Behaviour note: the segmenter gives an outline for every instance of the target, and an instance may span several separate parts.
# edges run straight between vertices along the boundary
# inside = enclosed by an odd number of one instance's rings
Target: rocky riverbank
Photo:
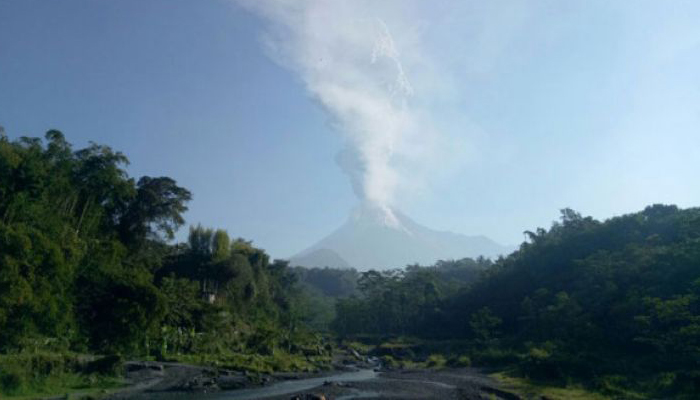
[[[181,397],[187,394],[195,397],[210,393],[263,387],[274,382],[292,379],[299,379],[313,374],[295,373],[259,374],[219,369],[179,363],[157,362],[126,362],[125,367],[125,376],[128,387],[105,398],[109,400],[127,400],[156,397],[160,394],[176,394]]]
[[[380,372],[375,379],[366,380],[355,382],[345,382],[339,383],[329,382],[312,390],[279,396],[264,398],[268,400],[311,399],[335,399],[340,400],[363,399],[380,399],[387,400],[410,399],[501,400],[522,400],[520,396],[512,393],[492,379],[474,370],[460,369],[435,371],[429,370],[412,370],[389,372]]]
[[[295,373],[260,375],[173,363],[141,362],[131,362],[126,365],[127,379],[130,386],[124,390],[108,396],[108,400],[128,400],[177,398],[197,400],[246,399],[286,400],[295,399],[335,399],[340,400],[363,399],[493,399],[518,400],[522,398],[510,392],[496,381],[472,369],[377,371],[363,369],[367,374],[350,373],[346,370],[323,374]]]

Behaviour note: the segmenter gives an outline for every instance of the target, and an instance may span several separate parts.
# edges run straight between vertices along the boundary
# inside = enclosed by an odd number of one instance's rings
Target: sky
[[[59,128],[78,149],[92,140],[124,152],[131,161],[128,171],[133,176],[169,176],[194,193],[186,218],[189,223],[227,229],[232,236],[248,238],[277,257],[290,257],[341,225],[360,200],[398,209],[427,227],[472,235],[483,234],[503,244],[519,244],[525,231],[548,226],[565,206],[600,219],[639,210],[652,203],[670,203],[685,207],[700,206],[700,23],[700,3],[691,1],[455,1],[139,0],[0,0],[0,123],[10,137],[43,135],[47,129]]]

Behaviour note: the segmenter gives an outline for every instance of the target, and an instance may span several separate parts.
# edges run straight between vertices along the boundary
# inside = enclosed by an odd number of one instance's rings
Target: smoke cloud
[[[259,1],[241,0],[236,2],[269,22],[263,40],[269,55],[276,61],[294,72],[302,80],[308,91],[329,113],[334,128],[344,134],[347,146],[335,159],[350,178],[353,189],[358,197],[386,209],[394,203],[398,189],[413,178],[407,176],[405,166],[414,162],[428,147],[425,142],[430,133],[421,127],[419,114],[411,104],[414,91],[402,60],[402,54],[396,43],[390,27],[380,16],[371,12],[376,4],[364,1],[286,0]]]

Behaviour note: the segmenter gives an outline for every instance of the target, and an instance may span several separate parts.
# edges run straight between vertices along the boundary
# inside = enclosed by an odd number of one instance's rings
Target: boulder
[[[302,395],[297,395],[293,396],[290,400],[326,400],[326,399],[325,395],[321,394],[306,394]]]

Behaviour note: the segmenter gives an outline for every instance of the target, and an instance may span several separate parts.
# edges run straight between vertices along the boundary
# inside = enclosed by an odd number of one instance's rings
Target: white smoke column
[[[265,42],[272,57],[281,64],[295,72],[303,81],[307,89],[331,115],[336,128],[346,136],[348,148],[339,155],[338,162],[351,179],[354,191],[360,198],[386,210],[389,224],[396,220],[390,210],[401,177],[393,164],[398,145],[414,130],[415,122],[408,103],[413,90],[402,65],[399,52],[389,29],[382,19],[370,13],[371,3],[357,1],[299,0],[241,0],[237,2],[269,22]],[[368,7],[357,7],[360,3]]]

